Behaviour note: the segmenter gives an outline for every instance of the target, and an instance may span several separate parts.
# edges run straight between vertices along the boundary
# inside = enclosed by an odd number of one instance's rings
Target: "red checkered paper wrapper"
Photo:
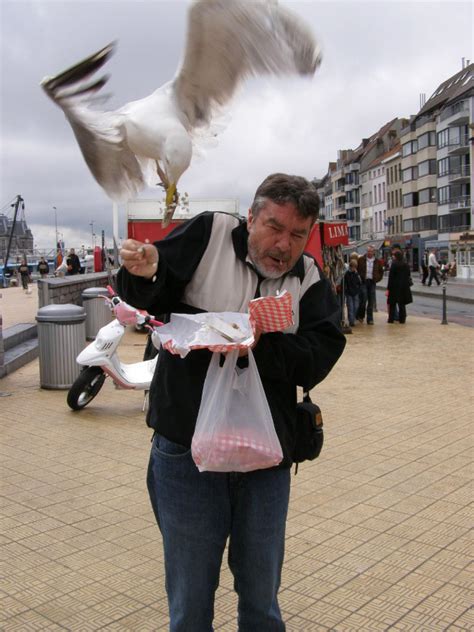
[[[285,290],[275,296],[268,296],[255,299],[249,302],[249,316],[253,328],[258,327],[261,333],[268,333],[272,332],[283,331],[293,324],[292,305],[292,295]]]
[[[155,330],[160,339],[162,346],[172,354],[177,354],[184,358],[191,350],[206,348],[213,352],[224,353],[239,349],[243,349],[251,347],[255,341],[254,334],[256,327],[263,333],[282,331],[293,324],[291,294],[285,290],[277,296],[269,296],[256,299],[249,302],[249,313],[227,312],[209,312],[197,314],[172,314],[169,323]]]

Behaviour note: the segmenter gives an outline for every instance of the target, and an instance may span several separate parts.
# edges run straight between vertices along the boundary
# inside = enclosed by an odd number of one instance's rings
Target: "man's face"
[[[295,205],[291,203],[287,203],[279,205],[269,200],[254,218],[249,208],[248,221],[248,251],[250,258],[258,271],[263,276],[269,278],[279,278],[292,269],[302,254],[306,244],[313,222],[311,217],[303,218],[299,215]]]
[[[369,258],[373,258],[374,256],[374,248],[372,246],[368,246],[367,251],[367,257]]]

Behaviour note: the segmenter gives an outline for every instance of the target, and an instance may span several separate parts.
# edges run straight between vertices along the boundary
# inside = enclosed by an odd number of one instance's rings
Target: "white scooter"
[[[110,298],[105,298],[117,318],[100,329],[95,339],[77,356],[76,361],[84,367],[67,394],[67,403],[72,410],[80,410],[92,401],[100,390],[107,376],[111,377],[117,388],[148,391],[156,367],[157,355],[151,359],[129,364],[123,363],[119,358],[117,349],[126,330],[126,325],[133,325],[152,329],[163,324],[145,311],[134,308],[123,301],[116,294]],[[109,293],[113,294],[113,290],[109,287]]]

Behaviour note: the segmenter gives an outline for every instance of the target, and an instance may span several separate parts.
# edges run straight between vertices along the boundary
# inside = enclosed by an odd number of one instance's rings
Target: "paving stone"
[[[452,325],[442,328],[437,321],[409,317],[405,328],[387,326],[384,313],[377,313],[374,331],[359,325],[348,339],[348,348],[332,374],[312,392],[325,417],[325,446],[319,460],[301,465],[297,476],[293,476],[280,604],[290,632],[398,630],[428,631],[472,629],[473,573],[468,564],[472,558],[472,437],[471,414],[473,329]],[[1,380],[1,390],[12,394],[2,400],[0,412],[0,462],[2,485],[0,504],[0,541],[6,574],[0,579],[2,626],[9,632],[35,630],[168,630],[162,546],[144,485],[150,436],[141,411],[143,394],[116,390],[108,382],[92,405],[77,415],[67,409],[64,392],[40,390],[37,360]],[[216,631],[236,632],[236,603],[231,572],[224,563],[216,598]],[[145,340],[142,335],[131,331],[123,341],[123,358],[129,361],[140,359]],[[440,385],[440,361],[445,381]]]

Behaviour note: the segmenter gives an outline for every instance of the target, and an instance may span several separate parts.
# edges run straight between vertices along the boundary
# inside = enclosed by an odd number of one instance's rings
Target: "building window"
[[[410,193],[403,195],[403,207],[406,208],[417,206],[418,206],[418,193],[416,192],[412,192],[414,193]]]
[[[440,160],[438,160],[438,176],[441,177],[449,174],[449,169],[450,165],[449,161],[449,157],[447,157]]]
[[[437,198],[436,193],[437,191],[435,187],[431,187],[429,188],[423,189],[418,192],[418,198],[419,204],[431,203],[435,203]]]
[[[418,177],[420,178],[427,175],[432,174],[436,174],[436,160],[432,159],[434,160],[427,160],[422,162],[418,164]]]
[[[414,141],[410,141],[402,146],[402,156],[405,157],[413,154],[417,152],[417,142],[415,139]]]
[[[385,201],[386,197],[386,186],[384,181],[382,184],[382,200]]]
[[[374,204],[377,204],[377,189],[376,185],[374,185],[373,190],[373,196]]]
[[[417,179],[418,175],[418,169],[415,165],[415,167],[410,167],[406,169],[403,170],[402,175],[402,182],[406,182]]]
[[[423,134],[417,138],[418,147],[418,151],[429,146],[435,146],[436,144],[436,133],[433,131],[429,132],[427,132]]]
[[[438,149],[444,148],[445,147],[449,145],[449,129],[446,129],[442,131],[437,133],[437,145]]]
[[[450,195],[450,187],[448,186],[443,186],[445,187],[440,187],[438,190],[438,204],[442,205],[445,204],[449,203]]]

